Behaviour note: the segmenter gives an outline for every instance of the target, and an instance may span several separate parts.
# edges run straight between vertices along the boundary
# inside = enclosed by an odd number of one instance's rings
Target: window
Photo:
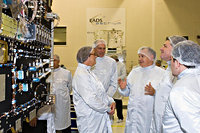
[[[63,27],[55,27],[54,30],[54,45],[66,45],[67,44],[66,41],[66,35],[67,27],[61,26]]]

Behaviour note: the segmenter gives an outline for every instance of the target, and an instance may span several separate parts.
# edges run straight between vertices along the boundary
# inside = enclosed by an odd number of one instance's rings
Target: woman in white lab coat
[[[91,47],[83,47],[78,51],[77,56],[78,66],[74,75],[73,82],[72,81],[73,95],[73,100],[75,109],[77,116],[77,126],[80,133],[112,133],[111,123],[109,118],[109,114],[113,114],[115,109],[115,104],[114,100],[110,97],[108,95],[105,91],[105,90],[102,84],[92,71],[90,71],[91,66],[93,66],[96,62],[96,57],[94,51]]]

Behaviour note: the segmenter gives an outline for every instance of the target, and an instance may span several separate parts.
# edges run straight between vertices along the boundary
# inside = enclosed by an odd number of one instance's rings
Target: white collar
[[[78,67],[84,68],[88,70],[92,69],[91,68],[91,66],[88,66],[84,64],[80,63],[78,63]]]

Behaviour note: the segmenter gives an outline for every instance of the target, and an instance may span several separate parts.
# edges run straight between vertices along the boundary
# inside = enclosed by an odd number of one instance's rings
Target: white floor
[[[114,121],[112,125],[112,127],[113,133],[124,133],[126,119],[127,113],[127,109],[123,109],[123,114],[124,118],[123,122],[119,123],[117,123],[118,117],[117,119],[116,113],[115,111],[114,117]],[[128,99],[129,98],[125,97],[123,99],[123,105],[127,105],[128,103]]]

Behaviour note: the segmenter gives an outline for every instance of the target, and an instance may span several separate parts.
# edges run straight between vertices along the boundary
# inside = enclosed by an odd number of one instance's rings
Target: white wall
[[[165,40],[166,36],[175,35],[188,35],[190,40],[196,41],[196,36],[200,34],[200,7],[199,9],[200,1],[198,0],[53,0],[53,4],[52,9],[56,13],[61,17],[60,26],[67,25],[67,46],[55,46],[55,53],[61,56],[61,63],[65,65],[68,69],[74,72],[77,66],[76,58],[76,54],[79,48],[86,45],[86,8],[126,8],[126,41],[127,59],[126,57],[127,64],[126,64],[128,71],[131,69],[131,61],[135,66],[137,63],[137,52],[138,48],[144,45],[146,46],[150,46],[156,50],[159,58],[160,53],[159,49]]]

